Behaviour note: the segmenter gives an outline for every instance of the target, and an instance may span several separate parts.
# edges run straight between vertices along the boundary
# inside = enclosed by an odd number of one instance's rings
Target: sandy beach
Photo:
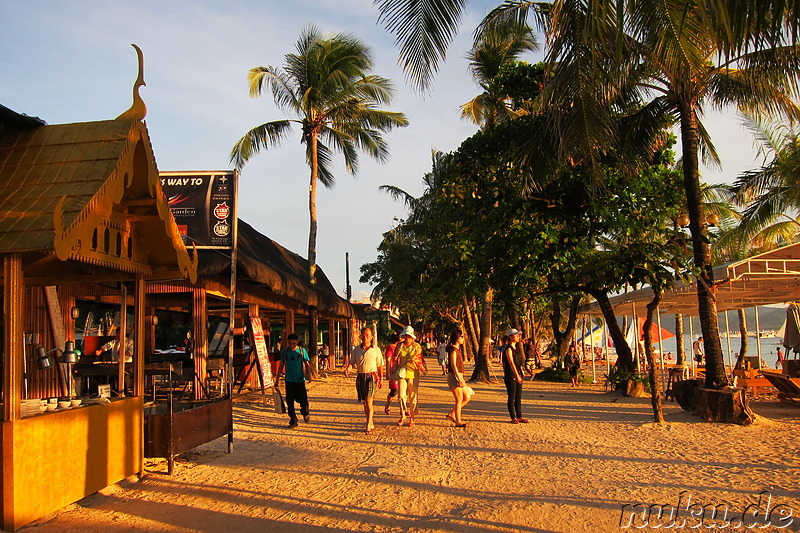
[[[464,410],[468,428],[454,428],[445,417],[452,400],[443,375],[424,376],[420,390],[420,415],[416,427],[397,427],[396,404],[390,417],[382,413],[383,389],[375,434],[364,435],[362,406],[356,402],[353,381],[336,372],[309,385],[313,420],[289,431],[286,415],[278,415],[257,391],[239,396],[235,404],[235,444],[233,454],[226,453],[226,439],[219,439],[178,457],[174,476],[167,476],[165,460],[147,460],[146,476],[138,482],[126,481],[84,499],[23,528],[40,532],[161,531],[312,532],[316,531],[437,532],[519,531],[524,532],[595,532],[620,530],[623,504],[686,504],[726,504],[733,516],[740,516],[766,492],[771,496],[770,505],[795,512],[788,531],[800,529],[800,408],[783,405],[773,398],[751,402],[759,420],[749,427],[705,423],[668,401],[665,407],[667,424],[654,425],[648,399],[635,399],[604,392],[601,384],[572,389],[566,384],[525,381],[523,407],[530,424],[509,424],[502,382],[472,385],[478,394]],[[721,531],[747,530],[742,523],[733,522]],[[787,531],[774,524],[760,531]]]

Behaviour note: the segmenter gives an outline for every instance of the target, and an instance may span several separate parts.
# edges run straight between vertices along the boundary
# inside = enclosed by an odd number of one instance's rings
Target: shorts
[[[356,378],[356,387],[358,399],[359,402],[365,402],[370,398],[374,398],[377,389],[377,385],[371,374],[361,374],[359,373]]]
[[[448,387],[449,389],[453,389],[461,386],[458,380],[455,375],[451,372],[447,374],[447,379]]]

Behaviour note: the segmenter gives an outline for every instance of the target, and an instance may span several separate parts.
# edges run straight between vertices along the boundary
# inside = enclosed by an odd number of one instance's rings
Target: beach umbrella
[[[796,353],[800,351],[800,305],[796,304],[790,304],[787,308],[786,314],[787,313],[784,336],[783,344],[788,350],[790,349]]]
[[[661,340],[665,340],[670,338],[675,337],[675,334],[657,325],[656,322],[652,322],[650,329],[650,337],[653,343],[658,343],[659,339],[659,328],[661,331]],[[638,331],[640,339],[644,339],[644,323],[646,319],[643,317],[638,317]]]

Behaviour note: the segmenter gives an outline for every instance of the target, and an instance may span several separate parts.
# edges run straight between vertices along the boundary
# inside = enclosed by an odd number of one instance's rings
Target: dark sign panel
[[[232,248],[234,214],[234,189],[235,171],[197,172],[160,172],[161,183],[176,222],[187,246],[194,244],[199,248]]]

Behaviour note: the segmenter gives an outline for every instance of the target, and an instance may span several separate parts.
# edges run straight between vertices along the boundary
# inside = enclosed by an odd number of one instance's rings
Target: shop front
[[[0,119],[0,253],[3,262],[2,409],[2,505],[3,529],[12,530],[123,479],[142,473],[144,452],[145,344],[147,321],[145,297],[147,280],[196,279],[197,258],[187,253],[161,188],[147,130],[140,117],[86,123],[47,125],[3,109]],[[109,375],[110,387],[86,387],[86,377],[75,371],[91,353],[79,353],[83,339],[76,339],[75,319],[79,317],[80,286],[91,286],[108,295],[109,302],[133,311],[119,313],[114,333],[104,340],[116,345],[117,360],[88,362]]]

